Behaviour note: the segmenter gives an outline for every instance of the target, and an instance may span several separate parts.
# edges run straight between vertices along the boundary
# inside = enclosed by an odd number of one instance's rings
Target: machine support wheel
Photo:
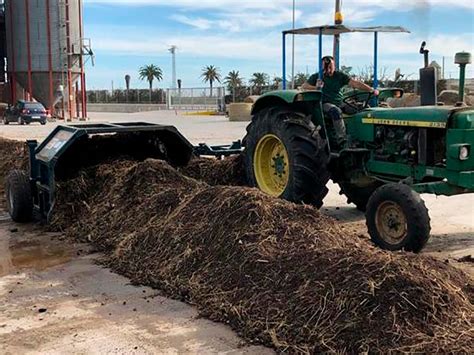
[[[312,204],[320,208],[328,191],[326,185],[330,177],[328,169],[329,155],[326,140],[322,138],[319,132],[311,121],[309,117],[288,107],[273,107],[264,109],[256,114],[247,129],[247,134],[244,140],[246,173],[249,184],[258,188],[267,194],[294,202]]]
[[[20,125],[24,125],[25,123],[21,117],[22,116],[18,116],[17,123]]]
[[[367,205],[366,220],[369,234],[372,240],[375,244],[383,249],[394,251],[397,250],[403,250],[415,252],[420,252],[428,240],[430,235],[430,221],[428,210],[425,205],[419,194],[411,189],[408,185],[400,184],[388,184],[382,186],[376,190],[370,198]]]
[[[33,201],[30,181],[29,176],[25,171],[19,170],[12,170],[7,177],[5,189],[7,202],[8,211],[13,221],[20,223],[26,223],[32,221],[33,211]]]
[[[339,185],[341,189],[340,194],[344,194],[347,198],[347,203],[351,203],[355,204],[358,210],[364,212],[366,211],[367,204],[369,199],[376,189],[382,185],[381,183],[375,182],[367,186],[361,187],[355,185],[350,183],[340,182],[339,181]]]

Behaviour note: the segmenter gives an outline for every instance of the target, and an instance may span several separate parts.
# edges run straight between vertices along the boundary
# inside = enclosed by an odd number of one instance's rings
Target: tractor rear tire
[[[13,221],[20,223],[27,223],[32,221],[33,217],[33,201],[30,181],[29,176],[25,171],[19,170],[12,170],[7,177],[5,189],[7,202],[8,211]]]
[[[288,107],[273,107],[264,109],[256,114],[247,128],[247,134],[244,139],[245,153],[245,166],[247,178],[250,186],[256,187],[270,195],[294,202],[312,204],[318,208],[322,206],[324,197],[329,193],[326,186],[331,174],[328,170],[329,154],[327,142],[321,135],[309,117]]]
[[[367,204],[374,191],[382,185],[381,183],[375,182],[374,183],[364,187],[359,187],[353,184],[349,183],[339,182],[339,187],[340,185],[341,190],[340,194],[344,194],[347,198],[347,202],[348,204],[352,203],[355,204],[357,209],[362,212],[366,211]]]
[[[408,185],[400,184],[386,184],[377,189],[370,198],[367,205],[366,220],[368,231],[373,242],[378,246],[383,249],[394,251],[399,250],[404,250],[417,253],[421,251],[429,239],[431,228],[429,214],[424,202],[418,193],[414,191]]]

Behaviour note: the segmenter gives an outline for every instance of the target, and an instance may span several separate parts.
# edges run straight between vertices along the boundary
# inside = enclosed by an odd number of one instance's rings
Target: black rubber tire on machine
[[[369,234],[372,240],[375,244],[383,249],[394,251],[399,250],[404,250],[417,253],[421,251],[429,239],[431,228],[429,214],[424,202],[418,193],[414,191],[407,185],[400,184],[386,184],[377,189],[370,198],[367,205],[366,220]]]
[[[324,198],[328,192],[326,185],[330,176],[328,169],[329,154],[326,140],[321,136],[319,131],[311,121],[310,117],[286,107],[273,107],[264,109],[256,114],[247,129],[247,134],[243,141],[245,148],[245,161],[246,173],[249,184],[273,196],[285,199],[294,202],[312,204],[319,208],[322,206]]]
[[[364,212],[366,211],[367,204],[370,198],[377,188],[378,188],[383,184],[375,182],[367,186],[359,187],[353,184],[348,183],[338,182],[341,189],[340,194],[344,194],[347,198],[347,203],[351,203],[355,204],[358,210]]]
[[[5,187],[8,211],[14,222],[23,223],[31,222],[33,218],[33,200],[29,176],[25,171],[19,170],[12,170],[7,177]]]

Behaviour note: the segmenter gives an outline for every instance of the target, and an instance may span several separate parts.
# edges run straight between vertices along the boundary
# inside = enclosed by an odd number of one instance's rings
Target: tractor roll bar
[[[345,33],[354,33],[358,32],[369,33],[374,33],[374,88],[378,87],[378,32],[393,33],[411,33],[406,29],[399,26],[386,26],[364,27],[349,27],[342,25],[326,25],[324,26],[319,26],[287,30],[282,32],[282,48],[283,52],[282,59],[283,89],[286,90],[287,83],[286,82],[286,35],[290,34],[297,35],[318,35],[318,72],[321,80],[322,72],[322,49],[323,45],[322,37],[325,35],[339,35]],[[335,58],[337,68],[339,68],[339,53],[337,53],[337,58]]]

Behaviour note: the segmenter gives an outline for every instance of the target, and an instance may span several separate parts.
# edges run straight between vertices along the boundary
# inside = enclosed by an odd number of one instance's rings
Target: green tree
[[[350,76],[354,75],[352,73],[353,67],[341,65],[343,66],[340,67],[340,71]]]
[[[256,87],[256,92],[260,95],[262,91],[262,87],[268,85],[269,79],[269,78],[268,74],[262,72],[258,72],[253,74],[252,78],[250,79],[250,83],[255,89]]]
[[[301,72],[300,72],[295,75],[295,87],[297,87],[301,86],[309,79],[309,75]]]
[[[244,79],[240,77],[239,71],[230,71],[226,77],[225,76],[224,81],[227,85],[228,89],[232,92],[233,97],[233,101],[235,104],[236,98],[236,92],[238,88],[242,86],[243,80]]]
[[[156,79],[159,83],[163,78],[163,74],[162,69],[153,64],[152,63],[151,65],[147,65],[143,66],[139,69],[139,76],[140,80],[147,80],[149,84],[149,98],[150,104],[152,100],[153,82]]]
[[[221,76],[218,68],[212,65],[203,68],[202,71],[201,77],[203,81],[210,84],[210,95],[212,98],[213,90],[213,83],[216,81],[220,83]]]
[[[273,89],[278,90],[280,87],[280,85],[282,82],[283,81],[281,77],[275,76],[273,79],[273,84],[272,82]]]

